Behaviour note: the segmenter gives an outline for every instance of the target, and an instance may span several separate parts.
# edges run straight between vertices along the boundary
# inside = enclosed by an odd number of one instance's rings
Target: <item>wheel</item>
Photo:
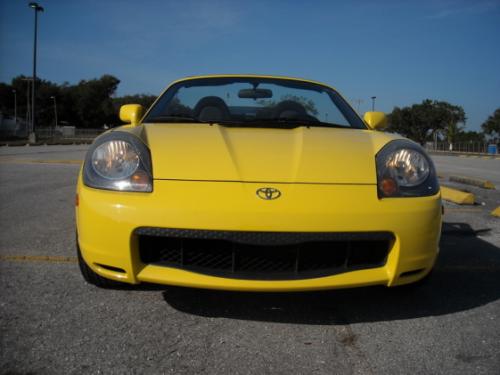
[[[126,284],[105,278],[101,276],[96,273],[88,266],[83,258],[78,244],[78,239],[77,242],[77,252],[78,264],[82,275],[86,282],[101,288],[125,288]]]

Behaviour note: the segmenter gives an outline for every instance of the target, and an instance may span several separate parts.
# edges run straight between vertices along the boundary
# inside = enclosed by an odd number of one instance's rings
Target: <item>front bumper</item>
[[[437,254],[441,227],[441,204],[440,195],[418,198],[377,199],[376,185],[280,184],[155,180],[153,193],[132,193],[97,190],[84,186],[80,178],[78,185],[79,205],[76,210],[78,239],[83,258],[94,271],[104,277],[129,283],[150,282],[162,284],[215,289],[257,291],[300,291],[362,286],[380,284],[390,286],[413,282],[423,277],[431,270]],[[394,238],[385,264],[379,267],[352,271],[328,276],[291,280],[249,280],[209,275],[180,269],[143,263],[139,255],[137,237],[134,233],[140,227],[198,229],[221,231],[284,232],[323,232],[327,233],[352,232],[391,232]],[[257,197],[256,190],[268,186],[277,188],[283,193],[279,199],[266,201]]]

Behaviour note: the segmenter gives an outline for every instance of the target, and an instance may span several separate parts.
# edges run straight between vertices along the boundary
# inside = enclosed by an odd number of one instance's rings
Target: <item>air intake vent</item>
[[[209,275],[242,279],[267,280],[283,280],[312,278],[326,276],[356,270],[384,266],[393,238],[392,234],[384,232],[366,233],[327,233],[243,232],[194,230],[155,228],[140,228],[134,233],[138,236],[140,257],[143,263],[167,266]]]

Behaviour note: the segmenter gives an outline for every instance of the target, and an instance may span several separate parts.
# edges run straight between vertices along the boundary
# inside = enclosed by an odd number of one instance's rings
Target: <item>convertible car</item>
[[[441,202],[439,185],[432,161],[419,145],[397,135],[381,132],[387,121],[382,112],[367,112],[362,120],[336,90],[320,82],[284,77],[241,75],[219,75],[186,78],[172,83],[145,113],[139,104],[121,106],[120,119],[128,124],[111,130],[97,138],[89,149],[78,178],[76,201],[77,247],[80,269],[86,281],[102,287],[145,282],[200,288],[248,291],[300,291],[378,285],[395,286],[419,281],[430,272],[437,256],[441,225]]]

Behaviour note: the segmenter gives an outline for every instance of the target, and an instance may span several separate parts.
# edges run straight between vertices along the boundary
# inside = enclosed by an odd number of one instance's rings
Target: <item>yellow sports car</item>
[[[382,112],[367,112],[362,120],[336,90],[322,83],[293,78],[244,75],[219,75],[186,78],[172,83],[144,115],[141,105],[125,105],[120,110],[120,118],[129,124],[109,131],[96,139],[88,151],[78,179],[76,209],[78,257],[82,274],[87,281],[99,286],[111,286],[118,282],[134,284],[145,282],[201,288],[249,291],[300,291],[376,285],[392,286],[412,283],[425,277],[433,267],[438,252],[441,224],[441,198],[435,169],[430,158],[418,144],[396,135],[375,131],[384,127],[387,120]]]

